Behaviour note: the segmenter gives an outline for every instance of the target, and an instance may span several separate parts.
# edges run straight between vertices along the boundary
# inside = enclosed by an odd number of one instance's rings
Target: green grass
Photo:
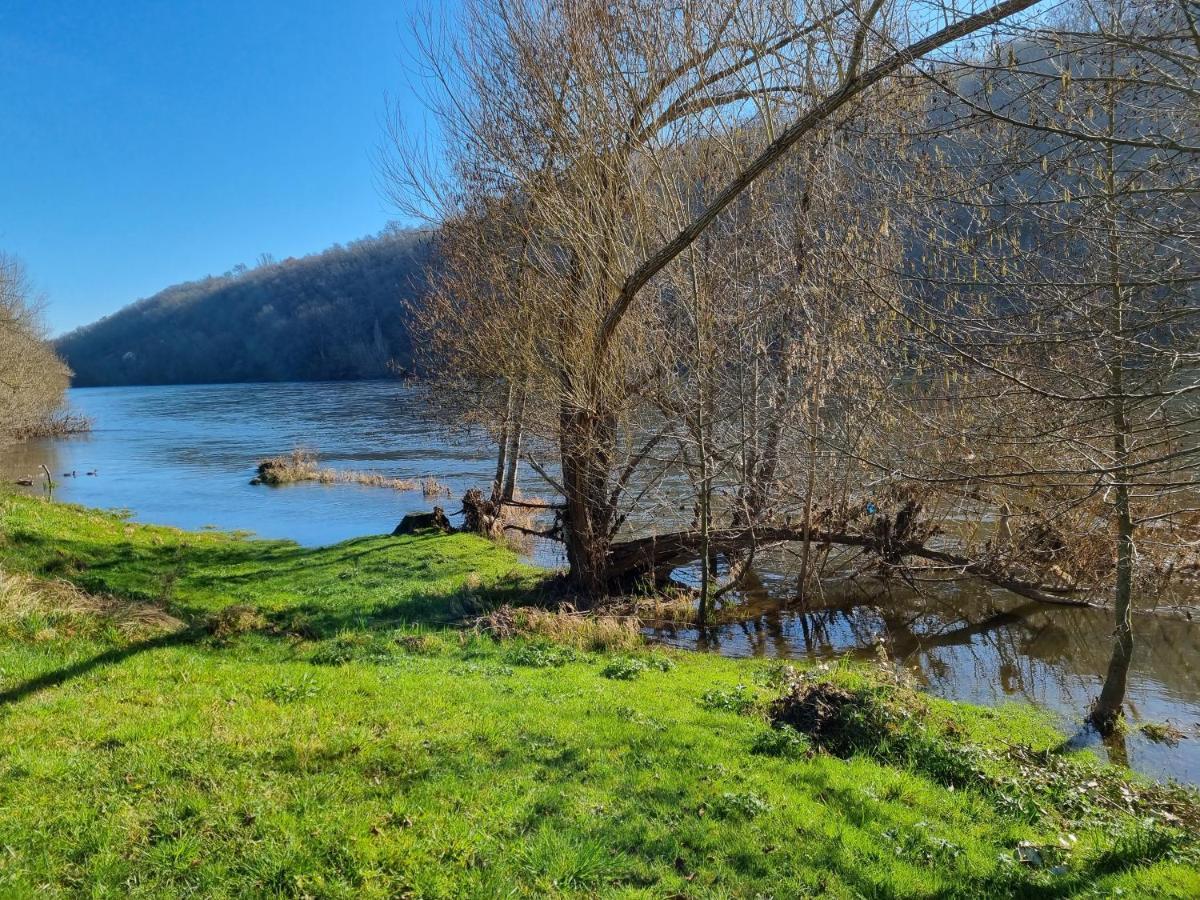
[[[762,712],[788,673],[777,664],[662,651],[591,653],[538,641],[495,641],[453,627],[463,616],[526,596],[538,578],[506,550],[466,535],[360,539],[323,549],[130,524],[116,515],[0,495],[0,567],[159,607],[183,624],[146,631],[78,627],[29,607],[11,616],[43,616],[35,622],[0,622],[0,895],[416,897],[600,895],[627,897],[797,897],[1158,896],[1200,896],[1194,835],[1086,797],[1118,785],[1151,799],[1155,791],[1087,758],[1054,753],[1062,738],[1028,707],[982,710],[921,697],[859,668],[839,667],[819,675],[860,696],[885,738],[839,756],[767,726]]]

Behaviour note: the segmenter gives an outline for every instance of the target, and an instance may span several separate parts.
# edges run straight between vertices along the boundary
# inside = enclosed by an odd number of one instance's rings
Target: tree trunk
[[[523,424],[527,395],[527,389],[523,386],[517,397],[515,407],[511,416],[509,443],[507,454],[507,466],[501,498],[504,502],[514,500],[516,475],[520,455],[523,432]]]
[[[1132,619],[1133,527],[1129,511],[1128,488],[1123,482],[1118,488],[1117,504],[1118,510],[1118,534],[1115,607],[1115,624],[1113,648],[1104,683],[1090,715],[1091,722],[1101,734],[1107,735],[1112,733],[1121,717],[1127,686],[1128,673],[1134,647]]]
[[[1107,250],[1111,304],[1111,329],[1114,345],[1109,351],[1109,388],[1112,396],[1111,409],[1114,458],[1120,468],[1116,477],[1114,510],[1117,527],[1117,558],[1114,606],[1115,620],[1112,654],[1101,692],[1091,711],[1090,720],[1102,735],[1112,734],[1121,719],[1134,643],[1131,617],[1133,582],[1134,528],[1130,507],[1130,491],[1129,448],[1130,427],[1127,412],[1127,398],[1125,386],[1126,362],[1124,357],[1125,293],[1120,265],[1121,257],[1117,211],[1116,159],[1112,143],[1106,147],[1105,187],[1107,198]],[[1110,83],[1107,98],[1108,132],[1115,135],[1117,109],[1114,90]],[[1116,70],[1109,55],[1109,74],[1114,75]]]
[[[510,382],[507,398],[505,417],[498,439],[497,461],[495,473],[492,485],[491,498],[494,503],[501,498],[502,486],[506,468],[506,456],[508,452],[510,423],[512,419],[514,388]]]
[[[610,591],[609,554],[612,538],[612,510],[609,503],[609,476],[614,447],[615,429],[611,417],[567,405],[560,412],[560,447],[565,507],[563,517],[563,529],[569,568],[568,582],[586,601],[601,597]]]

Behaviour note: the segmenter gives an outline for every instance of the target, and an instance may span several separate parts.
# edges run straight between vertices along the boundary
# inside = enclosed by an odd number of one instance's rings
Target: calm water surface
[[[44,462],[57,477],[56,499],[97,507],[129,509],[136,520],[194,529],[212,526],[315,545],[390,531],[406,513],[430,508],[422,494],[358,486],[302,484],[275,488],[250,486],[257,460],[302,446],[318,451],[322,465],[411,478],[434,475],[450,486],[452,499],[440,501],[452,510],[467,487],[489,484],[495,463],[491,447],[479,435],[449,435],[435,424],[426,393],[395,383],[272,384],[79,389],[71,392],[71,405],[95,420],[92,435],[22,445],[0,454],[0,475],[7,481],[30,475]],[[653,638],[676,646],[704,648],[729,655],[832,659],[842,655],[875,656],[880,647],[938,695],[985,704],[1029,700],[1056,712],[1071,732],[1098,689],[1109,651],[1110,618],[1107,612],[1045,607],[968,582],[921,596],[863,581],[829,585],[822,603],[802,609],[795,604],[786,561],[778,558],[748,595],[745,620],[700,634],[690,629],[656,629]],[[1135,732],[1108,750],[1146,773],[1200,784],[1200,625],[1185,619],[1139,617],[1128,710],[1134,721],[1170,721],[1189,736],[1174,748],[1154,744]],[[559,564],[555,551],[541,546],[534,560],[545,565]],[[522,489],[545,494],[537,476],[525,472]]]

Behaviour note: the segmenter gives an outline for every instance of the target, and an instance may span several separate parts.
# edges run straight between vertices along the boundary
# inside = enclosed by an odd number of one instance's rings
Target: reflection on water
[[[404,514],[430,506],[421,494],[350,485],[292,485],[275,489],[248,485],[258,460],[302,445],[319,451],[323,466],[374,470],[394,477],[438,476],[451,488],[450,510],[467,487],[488,484],[494,469],[493,449],[477,435],[448,436],[433,422],[426,393],[391,382],[366,383],[227,385],[84,389],[70,392],[73,406],[96,421],[92,435],[16,446],[0,454],[0,479],[34,478],[44,462],[60,483],[54,498],[91,506],[132,509],[135,519],[193,529],[209,525],[317,545],[390,530]],[[729,655],[827,659],[846,654],[871,658],[879,645],[937,695],[986,704],[1026,699],[1060,713],[1068,729],[1077,723],[1098,689],[1110,649],[1111,616],[1103,611],[1040,606],[969,581],[920,593],[860,580],[828,585],[822,601],[802,610],[794,604],[794,580],[786,560],[765,557],[758,586],[744,595],[745,619],[701,633],[687,629],[654,629],[651,636],[669,644],[707,649]],[[1143,771],[1200,784],[1200,627],[1186,620],[1139,617],[1128,708],[1135,720],[1170,721],[1189,735],[1176,749],[1154,744],[1134,732],[1126,740],[1129,763]],[[524,470],[521,490],[545,495],[539,477]],[[534,560],[549,566],[561,561],[548,547],[540,546]]]

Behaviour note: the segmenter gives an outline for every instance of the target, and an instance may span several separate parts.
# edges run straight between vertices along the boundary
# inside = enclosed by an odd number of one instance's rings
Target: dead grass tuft
[[[182,630],[183,623],[159,608],[145,603],[137,603],[105,595],[90,594],[63,580],[46,580],[0,571],[0,635],[13,639],[41,641],[73,637],[93,637],[113,629],[127,639],[147,637]]]
[[[637,619],[632,617],[582,613],[568,606],[552,611],[531,607],[515,607],[506,604],[479,620],[477,628],[500,640],[516,637],[537,637],[578,649],[592,651],[627,651],[642,648],[644,641]]]
[[[257,608],[248,605],[236,604],[224,608],[210,615],[206,621],[206,628],[213,637],[219,641],[225,641],[242,634],[265,630],[268,626],[267,620]]]
[[[429,476],[420,480],[420,487],[424,498],[429,499],[435,499],[441,497],[448,497],[452,494],[450,488],[433,476]]]

